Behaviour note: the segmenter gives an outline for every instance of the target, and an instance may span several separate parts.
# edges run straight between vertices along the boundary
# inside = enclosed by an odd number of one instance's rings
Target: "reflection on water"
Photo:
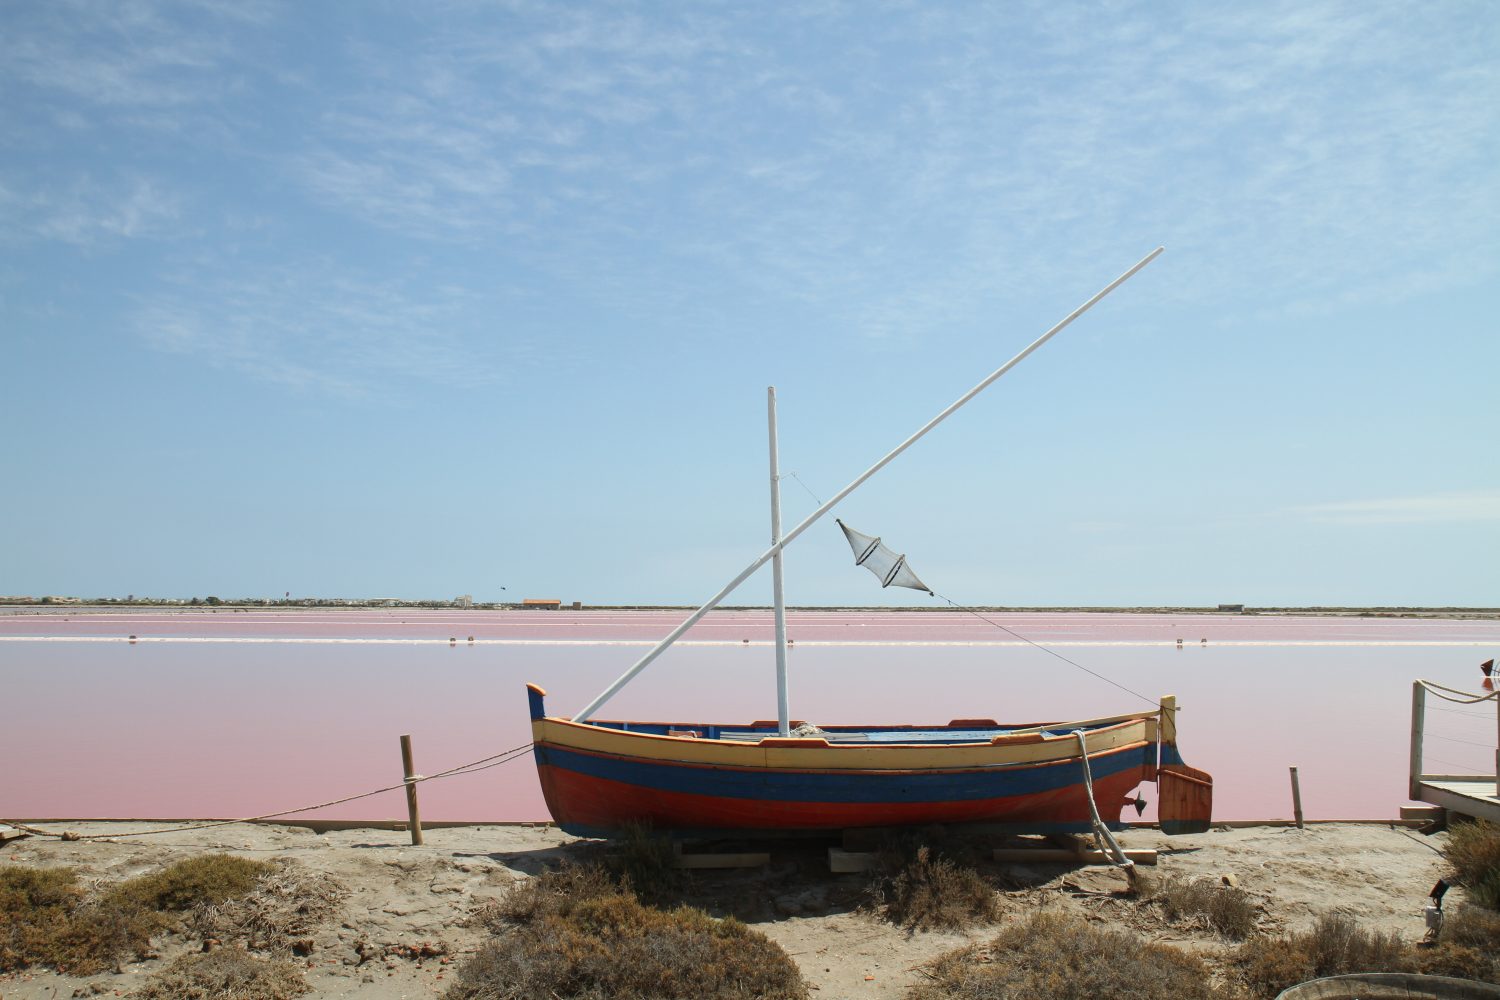
[[[552,644],[567,627],[558,618],[528,645],[486,642],[489,627],[468,619],[457,643],[361,644],[15,641],[2,636],[106,635],[97,621],[69,634],[76,621],[21,629],[0,619],[0,677],[6,685],[0,739],[8,776],[0,789],[0,815],[23,817],[237,817],[270,812],[400,782],[399,735],[412,734],[418,772],[431,773],[524,744],[530,739],[524,684],[533,680],[549,690],[548,711],[563,715],[585,704],[640,655],[641,647]],[[1215,774],[1218,819],[1261,819],[1291,815],[1288,766],[1299,767],[1304,810],[1309,818],[1389,818],[1406,799],[1411,680],[1417,676],[1472,689],[1475,664],[1500,644],[1497,623],[1451,623],[1398,634],[1433,641],[1422,645],[1233,645],[1215,635],[1194,636],[1179,650],[1160,633],[1141,644],[1108,644],[1113,637],[1145,635],[1140,619],[1051,622],[1063,653],[1114,682],[1113,686],[1027,645],[820,645],[817,640],[877,629],[882,639],[948,638],[952,620],[900,621],[865,615],[861,625],[818,619],[791,654],[793,716],[820,724],[939,723],[966,716],[1028,723],[1134,711],[1166,693],[1179,697],[1181,748],[1189,764]],[[774,665],[762,638],[769,614],[718,621],[720,644],[672,649],[598,714],[608,718],[744,722],[775,717]],[[510,764],[420,788],[423,817],[434,820],[531,820],[547,818],[529,757]],[[1428,770],[1490,771],[1497,727],[1493,706],[1442,706],[1428,711]],[[1303,619],[1293,641],[1385,641],[1391,630],[1361,632],[1359,621]],[[405,797],[397,791],[320,812],[328,818],[401,818]],[[666,632],[671,620],[643,615],[599,633],[634,638]],[[451,632],[456,623],[428,619],[425,628]],[[1233,618],[1193,622],[1200,633],[1219,620],[1244,628]],[[1271,643],[1281,636],[1262,630],[1254,637]]]

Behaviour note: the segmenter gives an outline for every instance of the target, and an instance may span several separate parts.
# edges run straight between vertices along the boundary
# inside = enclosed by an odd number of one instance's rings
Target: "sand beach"
[[[318,833],[299,827],[240,824],[146,836],[124,835],[157,828],[151,824],[83,821],[49,825],[50,830],[108,837],[70,841],[31,835],[0,846],[0,866],[74,866],[86,882],[118,882],[209,851],[278,862],[329,879],[338,888],[332,909],[298,940],[295,959],[314,999],[356,997],[384,1000],[441,996],[453,982],[456,967],[480,944],[485,932],[468,922],[474,910],[537,874],[568,860],[587,861],[604,850],[600,842],[576,840],[545,824],[453,827],[426,830],[424,846],[411,846],[408,833],[385,825]],[[1047,908],[1080,915],[1096,926],[1118,928],[1209,956],[1235,947],[1205,928],[1167,922],[1156,907],[1127,895],[1124,876],[1112,868],[1030,864],[994,865],[985,871],[1000,897],[1000,924],[952,932],[912,932],[893,925],[863,907],[869,875],[829,873],[825,844],[786,842],[768,845],[769,864],[744,870],[691,872],[680,899],[720,917],[733,914],[786,950],[818,998],[897,998],[923,980],[923,963],[962,944],[990,939],[999,927]],[[1446,868],[1440,852],[1447,836],[1392,823],[1317,823],[1300,830],[1291,826],[1220,827],[1200,835],[1169,838],[1152,829],[1133,829],[1121,837],[1126,849],[1159,851],[1151,876],[1232,882],[1249,894],[1256,907],[1258,930],[1270,934],[1306,929],[1323,913],[1345,913],[1373,930],[1390,931],[1413,943],[1422,937],[1426,896]],[[129,995],[176,956],[205,946],[186,936],[154,938],[152,958],[124,963],[119,971],[82,978],[35,968],[0,976],[0,996],[8,1000],[51,1000],[55,997]]]

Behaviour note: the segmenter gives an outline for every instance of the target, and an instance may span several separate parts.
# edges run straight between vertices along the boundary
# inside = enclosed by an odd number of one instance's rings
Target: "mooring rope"
[[[1010,628],[985,616],[973,608],[961,605],[945,596],[929,591],[931,595],[945,602],[955,609],[966,612],[1020,640],[1059,659],[1088,674],[1142,700],[1153,706],[1158,706],[1157,701],[1127,687],[1067,657],[1016,632]]]
[[[1426,690],[1447,701],[1459,704],[1475,704],[1496,699],[1500,692],[1493,691],[1483,695],[1475,695],[1471,693],[1451,688],[1425,680],[1416,681]]]
[[[73,840],[96,840],[146,836],[159,834],[205,830],[242,823],[249,823],[289,816],[342,804],[404,788],[423,782],[470,774],[513,761],[531,751],[533,744],[529,743],[431,775],[416,775],[397,784],[329,801],[242,819],[236,819],[125,833],[110,833],[66,836],[65,834],[34,828],[13,820],[0,819],[1,823],[34,835]]]

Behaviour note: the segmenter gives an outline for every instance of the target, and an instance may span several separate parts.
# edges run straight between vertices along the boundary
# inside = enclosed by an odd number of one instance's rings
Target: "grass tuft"
[[[1165,945],[1149,943],[1132,934],[1096,929],[1077,917],[1043,911],[1003,931],[987,945],[966,947],[941,956],[925,968],[930,981],[913,989],[910,1000],[1082,1000],[1106,997],[1112,1000],[1215,1000],[1223,995],[1211,982],[1209,970],[1199,959]]]
[[[238,943],[257,951],[304,954],[311,951],[311,934],[335,913],[349,892],[337,879],[286,860],[271,863],[257,879],[251,891],[242,897],[215,904],[201,903],[190,912],[187,923],[190,930],[196,937]]]
[[[1457,823],[1450,828],[1443,853],[1454,870],[1456,880],[1468,890],[1470,900],[1492,909],[1500,908],[1500,826],[1481,820],[1471,822]]]
[[[77,882],[77,874],[69,869],[5,868],[0,874],[0,972],[41,964],[81,976],[118,968],[122,958],[146,954],[152,936],[177,924],[183,911],[192,907],[242,897],[252,889],[259,874],[272,868],[267,864],[221,855],[207,855],[179,862],[165,869],[88,894]]]
[[[41,965],[84,976],[118,967],[121,956],[143,953],[148,949],[150,937],[164,925],[159,915],[128,900],[89,897],[79,885],[74,870],[62,868],[45,869],[13,867],[0,870],[0,961],[0,972]]]
[[[688,906],[669,911],[644,906],[626,884],[600,869],[571,866],[541,875],[513,889],[504,899],[480,912],[478,919],[496,935],[458,970],[458,979],[444,996],[450,1000],[553,1000],[557,997],[630,998],[806,999],[808,993],[794,963],[780,947],[733,918],[719,920]]]
[[[614,849],[607,862],[611,870],[616,872],[631,885],[640,898],[650,901],[661,901],[685,882],[685,875],[676,865],[676,852],[671,838],[656,833],[648,824],[632,823],[626,826],[620,839],[612,845]]]
[[[222,948],[212,952],[183,956],[151,976],[142,987],[128,995],[136,1000],[288,1000],[311,990],[300,971],[289,962],[256,957],[234,948]]]
[[[196,906],[219,904],[249,895],[260,877],[275,871],[270,863],[222,854],[205,854],[179,861],[162,870],[121,883],[111,892],[121,899],[151,910],[167,912],[185,912]]]
[[[1165,919],[1171,923],[1205,923],[1214,931],[1233,940],[1243,940],[1256,930],[1257,910],[1249,895],[1241,889],[1202,879],[1166,878],[1153,889],[1150,898],[1161,905]]]
[[[1293,985],[1315,978],[1356,973],[1415,972],[1419,962],[1415,950],[1404,943],[1397,934],[1369,931],[1359,926],[1352,918],[1339,914],[1326,914],[1319,918],[1310,931],[1270,939],[1256,939],[1243,944],[1233,958],[1248,986],[1257,993],[1273,996]]]
[[[867,891],[871,905],[891,922],[905,928],[919,930],[944,929],[959,930],[978,924],[993,923],[1001,917],[1001,907],[993,887],[977,870],[937,854],[930,845],[922,844],[911,850],[911,845],[894,845],[881,853],[882,869]]]

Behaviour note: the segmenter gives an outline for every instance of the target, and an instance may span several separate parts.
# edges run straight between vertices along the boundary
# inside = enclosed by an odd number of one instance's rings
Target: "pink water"
[[[579,709],[682,618],[681,612],[316,611],[86,612],[71,609],[43,614],[0,614],[0,760],[0,817],[249,817],[400,782],[399,734],[412,734],[418,770],[427,774],[527,743],[525,682],[547,687],[549,710],[560,715]],[[1107,614],[1010,614],[995,620],[1114,682],[1101,680],[962,613],[791,612],[793,716],[819,723],[938,722],[983,715],[1007,721],[1051,720],[1130,712],[1167,693],[1179,696],[1181,749],[1190,764],[1214,773],[1219,819],[1266,819],[1291,815],[1287,767],[1297,765],[1308,818],[1385,818],[1406,801],[1411,680],[1418,677],[1477,690],[1480,663],[1500,647],[1498,621]],[[722,612],[709,617],[598,713],[605,718],[746,721],[776,716],[769,612]],[[477,774],[421,785],[422,813],[428,820],[526,820],[547,818],[531,762],[524,758]],[[1497,727],[1493,710],[1436,705],[1428,714],[1428,771],[1491,772]],[[333,818],[400,818],[406,808],[400,790],[312,814]]]

